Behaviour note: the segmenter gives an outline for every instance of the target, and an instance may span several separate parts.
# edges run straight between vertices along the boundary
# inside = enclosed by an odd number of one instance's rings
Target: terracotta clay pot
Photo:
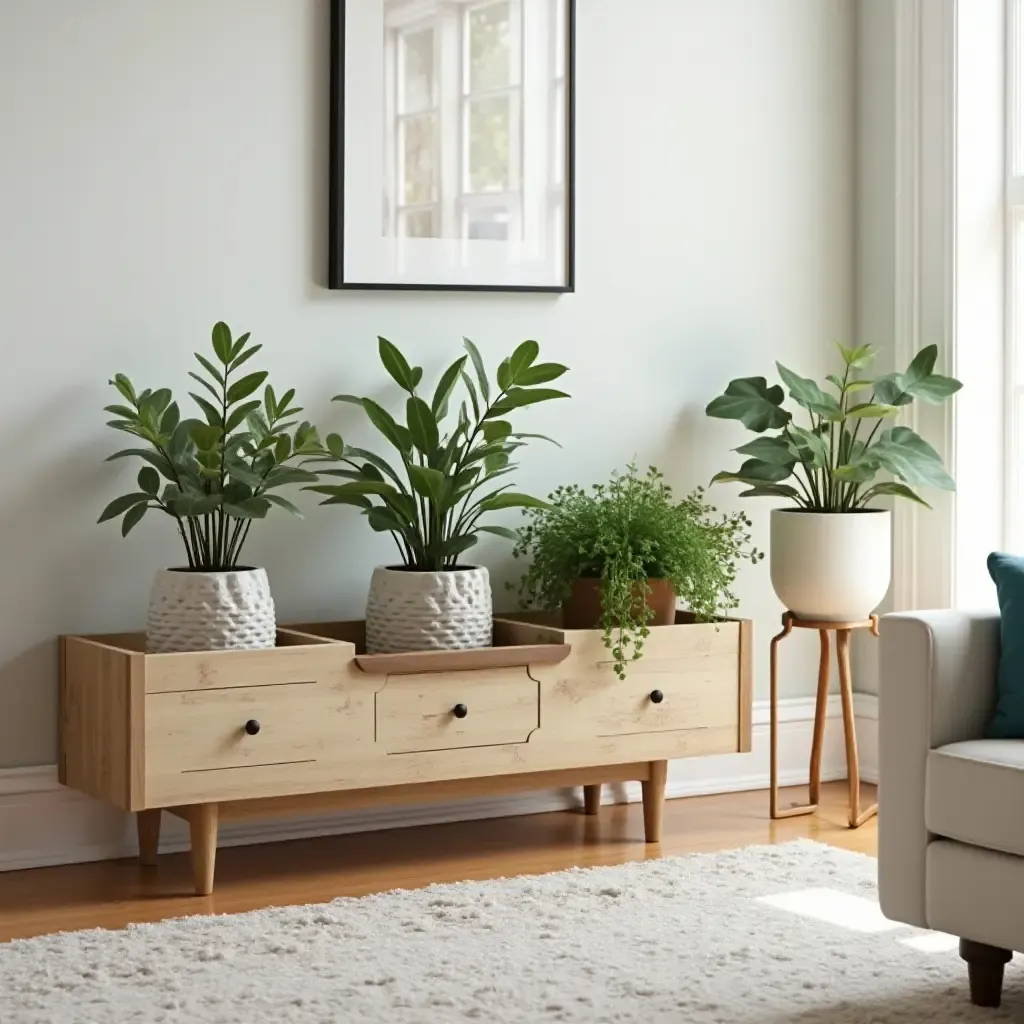
[[[573,582],[571,597],[563,605],[563,625],[565,629],[600,629],[602,612],[602,587],[600,579],[580,579]],[[634,614],[639,618],[645,597],[649,608],[655,612],[649,626],[671,625],[675,622],[676,608],[676,596],[668,581],[660,579],[650,579],[645,584],[637,583],[634,588],[635,596]]]

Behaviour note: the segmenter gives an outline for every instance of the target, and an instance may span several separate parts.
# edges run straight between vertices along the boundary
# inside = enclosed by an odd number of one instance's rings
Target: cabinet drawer
[[[372,703],[369,693],[364,697],[339,687],[314,682],[146,695],[146,778],[193,772],[317,761],[329,750],[373,743]]]
[[[376,696],[376,739],[389,754],[518,743],[526,742],[539,723],[539,686],[524,667],[502,669],[410,674],[389,677]]]
[[[736,656],[721,655],[703,658],[696,664],[681,664],[678,658],[647,657],[627,667],[627,678],[619,681],[609,666],[596,667],[588,673],[559,679],[545,696],[544,709],[545,733],[550,729],[555,735],[603,737],[739,725]]]

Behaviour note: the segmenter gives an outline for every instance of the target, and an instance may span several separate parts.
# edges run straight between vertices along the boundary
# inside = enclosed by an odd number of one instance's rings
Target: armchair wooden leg
[[[139,862],[144,866],[155,866],[157,862],[161,824],[162,811],[158,809],[138,811],[136,818],[139,854]]]
[[[586,815],[597,815],[602,801],[602,784],[584,785],[584,810]]]
[[[649,779],[642,782],[643,811],[646,843],[657,843],[661,842],[664,805],[664,799],[667,777],[667,760],[649,762]]]
[[[1005,964],[1011,960],[1013,955],[1010,951],[961,938],[959,950],[961,958],[967,962],[968,968],[971,1000],[974,1005],[989,1008],[1000,1007]]]
[[[191,843],[191,860],[194,878],[196,895],[205,896],[211,894],[213,889],[218,831],[218,806],[214,804],[203,804],[189,808],[188,815]]]

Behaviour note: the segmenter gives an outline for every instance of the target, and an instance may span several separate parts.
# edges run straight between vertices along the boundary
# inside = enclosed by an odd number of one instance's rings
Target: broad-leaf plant
[[[505,527],[480,523],[484,516],[504,509],[542,507],[545,503],[502,482],[518,468],[512,457],[532,439],[551,441],[550,437],[515,430],[509,418],[521,408],[569,396],[562,391],[543,386],[561,377],[568,368],[555,362],[538,362],[538,342],[525,340],[498,367],[492,384],[478,348],[465,338],[466,353],[446,368],[433,390],[420,391],[424,369],[411,365],[396,345],[382,337],[378,339],[380,359],[386,371],[406,396],[403,418],[398,420],[374,399],[341,394],[334,400],[358,405],[394,453],[390,459],[365,449],[347,445],[336,434],[327,438],[329,454],[320,460],[344,464],[344,468],[325,469],[321,475],[339,478],[344,482],[309,487],[324,497],[323,505],[346,504],[360,508],[374,531],[392,534],[405,569],[433,572],[455,569],[482,532],[517,541],[518,533]]]
[[[127,376],[118,373],[111,382],[125,402],[105,407],[115,418],[107,425],[140,439],[147,446],[126,448],[111,455],[108,461],[137,456],[145,462],[137,477],[137,489],[110,502],[99,521],[121,518],[121,531],[125,537],[152,508],[174,519],[185,548],[190,570],[225,571],[235,568],[254,519],[262,519],[276,506],[298,516],[300,510],[277,490],[288,485],[315,483],[319,475],[299,464],[327,453],[311,423],[296,419],[303,410],[294,405],[294,388],[280,395],[267,383],[261,397],[254,397],[268,377],[267,371],[254,371],[247,365],[263,346],[249,343],[249,333],[234,339],[228,326],[220,321],[212,330],[213,359],[194,353],[202,373],[189,372],[205,393],[189,393],[204,418],[183,418],[170,389],[137,391]]]
[[[891,423],[901,410],[916,400],[938,405],[961,389],[961,382],[934,372],[938,351],[935,344],[922,349],[903,373],[890,373],[875,379],[864,376],[878,353],[873,346],[839,347],[845,365],[842,376],[828,375],[829,391],[777,362],[776,366],[790,399],[806,413],[806,424],[796,423],[792,412],[783,406],[787,395],[781,385],[769,385],[763,376],[732,380],[724,393],[706,406],[708,416],[737,420],[761,436],[735,450],[746,459],[737,471],[717,473],[712,482],[737,481],[749,487],[740,496],[784,497],[805,511],[843,513],[862,511],[877,498],[889,495],[928,505],[914,488],[923,485],[949,491],[956,489],[937,452],[911,428]],[[876,479],[883,472],[894,479]]]

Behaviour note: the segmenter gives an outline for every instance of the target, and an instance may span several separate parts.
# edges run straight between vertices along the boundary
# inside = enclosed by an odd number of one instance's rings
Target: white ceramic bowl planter
[[[482,567],[467,567],[437,572],[425,572],[399,568],[377,567],[372,576],[366,611],[366,643],[368,653],[400,653],[418,651],[471,649],[491,646],[492,641],[493,611],[488,569]]]
[[[276,638],[275,608],[266,571],[261,568],[245,568],[229,571],[211,572],[169,569],[158,572],[150,596],[147,625],[147,647],[150,654],[208,650],[263,649],[275,647]]]
[[[816,621],[858,621],[866,619],[884,598],[891,578],[891,513],[884,510],[867,510],[850,513],[823,513],[777,508],[771,512],[770,562],[772,584],[777,595],[787,609],[799,618]]]

